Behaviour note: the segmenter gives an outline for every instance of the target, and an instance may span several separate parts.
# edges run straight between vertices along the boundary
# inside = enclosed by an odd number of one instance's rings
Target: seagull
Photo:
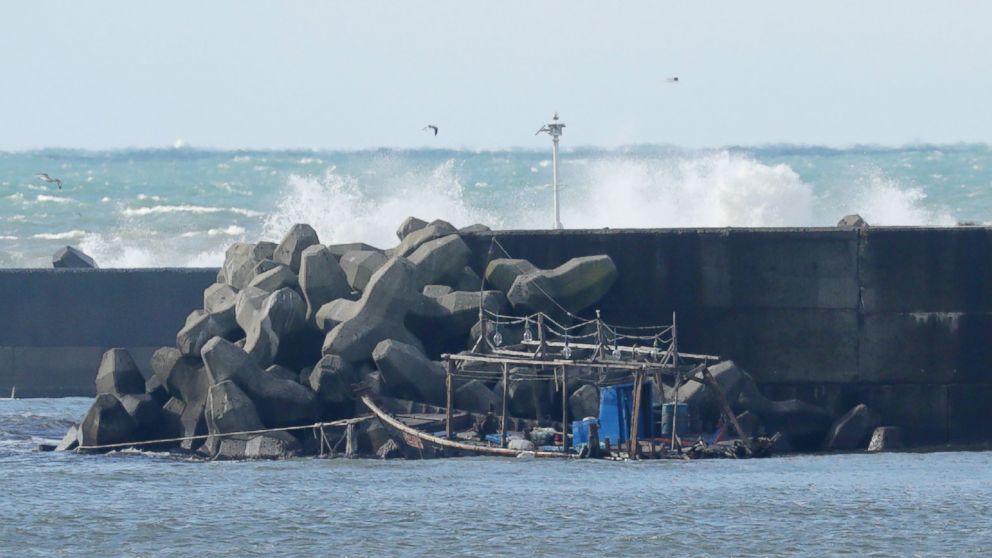
[[[432,130],[434,136],[437,136],[438,132],[438,127],[434,125],[427,125],[421,130],[425,131]]]
[[[39,173],[35,176],[37,176],[49,183],[56,183],[60,191],[63,183],[62,180],[58,178],[54,178],[50,177],[47,173]]]
[[[677,83],[679,82],[679,78],[676,76],[677,77],[672,77],[666,78],[666,82],[671,83]]]

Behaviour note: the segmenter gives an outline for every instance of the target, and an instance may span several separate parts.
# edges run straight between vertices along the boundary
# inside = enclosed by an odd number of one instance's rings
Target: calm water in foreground
[[[992,456],[991,452],[790,457],[745,461],[607,463],[488,459],[462,459],[425,462],[303,459],[274,462],[193,462],[140,453],[88,456],[31,452],[35,444],[60,438],[70,423],[82,417],[89,399],[0,400],[0,555],[269,555],[273,554],[370,556],[387,555],[701,555],[992,555]]]

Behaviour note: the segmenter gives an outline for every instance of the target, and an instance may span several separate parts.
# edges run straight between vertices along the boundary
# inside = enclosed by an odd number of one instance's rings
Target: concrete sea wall
[[[181,328],[189,312],[203,305],[203,290],[213,282],[217,273],[217,269],[145,269],[123,270],[53,269],[0,269],[0,398],[9,394],[12,386],[16,386],[18,397],[94,396],[94,377],[103,352],[111,347],[127,347],[147,378],[150,373],[148,366],[151,353],[160,346],[175,343],[176,331]]]
[[[755,376],[765,393],[774,398],[798,397],[827,407],[839,414],[862,402],[880,414],[884,424],[904,426],[909,443],[916,445],[991,441],[985,426],[992,418],[992,347],[992,228],[901,228],[825,229],[761,229],[514,231],[465,235],[479,272],[489,257],[503,256],[491,236],[513,257],[525,258],[542,267],[553,267],[572,257],[605,253],[615,259],[620,280],[600,306],[607,321],[629,325],[667,324],[676,311],[683,351],[706,352],[735,360]],[[93,377],[103,350],[116,346],[128,347],[142,367],[155,347],[172,344],[188,312],[202,305],[202,291],[215,280],[216,269],[150,270],[0,270],[3,313],[0,322],[0,395],[17,385],[20,396],[93,395]]]
[[[826,407],[839,414],[862,402],[880,414],[884,424],[904,426],[909,444],[922,445],[992,441],[992,356],[992,228],[897,228],[825,229],[761,229],[522,231],[495,233],[500,245],[514,257],[528,259],[540,266],[553,266],[575,256],[605,253],[613,258],[621,274],[618,283],[601,305],[604,318],[613,323],[644,325],[668,322],[676,311],[682,350],[704,352],[735,360],[755,376],[764,393],[774,398],[797,397]],[[468,239],[481,268],[493,245],[486,234]],[[502,255],[497,246],[493,257]]]

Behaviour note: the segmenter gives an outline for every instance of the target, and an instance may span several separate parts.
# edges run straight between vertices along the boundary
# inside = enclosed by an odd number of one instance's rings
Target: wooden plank
[[[628,453],[632,459],[637,459],[639,454],[638,436],[642,389],[643,383],[642,372],[636,372],[633,390],[633,399],[631,420]]]
[[[446,363],[447,367],[446,376],[446,390],[447,394],[446,409],[446,436],[450,439],[453,435],[453,413],[454,385],[453,376],[455,365],[455,361],[448,359]]]
[[[750,452],[752,448],[750,438],[746,435],[736,419],[736,416],[729,405],[721,387],[709,371],[708,367],[705,367],[702,372],[707,384],[715,393],[725,415],[730,421],[738,435]]]
[[[506,435],[507,411],[508,407],[508,390],[509,384],[508,367],[507,363],[503,363],[502,370],[502,380],[503,384],[501,409],[500,432],[500,443],[501,447],[505,448],[507,444]]]

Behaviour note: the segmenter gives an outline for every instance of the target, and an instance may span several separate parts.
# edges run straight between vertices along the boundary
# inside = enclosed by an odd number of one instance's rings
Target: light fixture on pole
[[[559,139],[565,126],[564,122],[559,122],[559,114],[555,112],[551,123],[547,124],[537,131],[535,135],[545,132],[549,134],[553,140],[553,156],[552,160],[553,176],[554,216],[554,229],[562,229],[563,227],[560,221],[559,188],[558,179],[558,155]]]

